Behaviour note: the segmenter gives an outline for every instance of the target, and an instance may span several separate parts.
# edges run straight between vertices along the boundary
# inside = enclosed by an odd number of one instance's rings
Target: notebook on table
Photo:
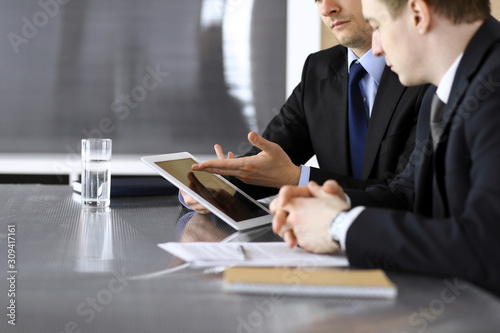
[[[223,289],[230,292],[269,294],[282,294],[316,296],[334,296],[364,298],[377,298],[394,299],[397,295],[397,288],[382,270],[376,269],[362,270],[330,268],[313,268],[251,267],[232,267],[225,270],[223,276]]]

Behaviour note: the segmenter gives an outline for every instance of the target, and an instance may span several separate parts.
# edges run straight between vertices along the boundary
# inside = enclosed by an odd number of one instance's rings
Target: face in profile
[[[412,26],[412,18],[409,9],[405,8],[397,17],[393,17],[385,3],[379,0],[362,0],[364,16],[371,26],[373,30],[372,41],[372,47],[373,51],[376,56],[385,56],[386,61],[391,70],[398,74],[402,84],[407,86],[418,85],[424,83],[419,73],[422,65],[422,57],[420,53],[422,46],[418,39],[418,35],[414,26]]]

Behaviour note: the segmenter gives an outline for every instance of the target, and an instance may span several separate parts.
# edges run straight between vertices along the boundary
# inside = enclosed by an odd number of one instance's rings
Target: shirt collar
[[[353,61],[359,61],[363,67],[367,72],[373,79],[378,84],[380,83],[382,75],[385,69],[386,65],[384,56],[376,57],[373,53],[371,49],[364,55],[359,59],[353,52],[349,47],[348,49],[348,70],[350,73],[350,67]]]
[[[436,93],[438,97],[443,103],[447,104],[449,100],[450,95],[456,73],[461,60],[464,54],[462,53],[455,61],[445,74],[441,80],[437,89]]]

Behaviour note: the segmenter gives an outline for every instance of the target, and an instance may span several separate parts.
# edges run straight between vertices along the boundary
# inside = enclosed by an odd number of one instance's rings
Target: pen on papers
[[[237,248],[238,252],[241,256],[242,261],[243,260],[247,260],[248,259],[248,255],[247,255],[246,251],[242,245],[239,245]]]

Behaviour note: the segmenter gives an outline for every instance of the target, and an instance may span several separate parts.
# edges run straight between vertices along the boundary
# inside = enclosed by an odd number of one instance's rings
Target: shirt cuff
[[[192,210],[192,209],[189,205],[188,206],[185,202],[183,197],[181,193],[181,191],[179,191],[178,194],[178,198],[180,203],[185,207],[190,210]]]
[[[352,202],[350,198],[347,194],[344,193],[345,199],[346,202],[349,207],[352,207]]]
[[[300,167],[301,169],[299,181],[298,186],[307,186],[309,182],[310,178],[310,168],[309,166],[301,165]]]
[[[358,217],[366,208],[367,207],[359,206],[354,208],[347,212],[343,220],[341,225],[338,230],[338,237],[339,241],[342,251],[346,252],[346,240],[347,232],[349,228],[352,224]]]

